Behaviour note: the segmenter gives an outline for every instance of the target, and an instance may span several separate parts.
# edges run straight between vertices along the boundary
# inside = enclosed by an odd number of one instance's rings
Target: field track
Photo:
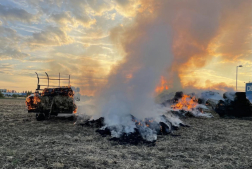
[[[176,133],[182,136],[175,137],[170,135],[163,136],[159,136],[155,147],[150,147],[143,145],[134,146],[132,145],[121,145],[115,142],[109,141],[109,137],[102,137],[95,132],[96,128],[84,127],[77,125],[65,118],[53,118],[49,120],[40,122],[36,121],[35,114],[28,114],[25,105],[25,100],[15,99],[0,99],[0,168],[6,168],[10,169],[17,168],[117,168],[115,169],[124,168],[179,168],[205,168],[252,169],[252,119],[221,119],[217,117],[210,119],[204,119],[188,118],[184,121],[192,126],[188,128],[184,127],[180,128]]]

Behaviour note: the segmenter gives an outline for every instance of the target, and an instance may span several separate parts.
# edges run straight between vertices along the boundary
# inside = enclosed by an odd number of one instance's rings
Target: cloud
[[[22,51],[20,45],[21,40],[22,40],[20,36],[18,36],[15,30],[9,28],[3,27],[5,26],[0,25],[0,60],[12,59],[22,59],[28,56],[30,56]]]
[[[89,14],[87,10],[88,7],[86,1],[80,0],[75,0],[73,1],[69,1],[67,7],[70,10],[76,21],[76,22],[84,27],[89,27],[94,24],[96,23],[96,21],[93,17],[92,19],[92,15]]]
[[[216,83],[209,80],[206,80],[205,82],[205,86],[201,86],[203,85],[199,84],[199,81],[196,80],[190,81],[184,86],[185,88],[185,90],[189,90],[194,93],[195,89],[200,90],[206,90],[223,91],[234,91],[234,87],[233,85],[229,85],[224,82],[222,82]]]
[[[45,63],[52,62],[55,60],[47,58],[35,57],[29,57],[27,58],[22,60],[22,62],[28,62],[41,63]]]
[[[75,23],[74,19],[71,17],[71,12],[69,11],[64,12],[60,13],[52,14],[50,18],[51,19],[60,25],[65,25],[70,24],[74,25]]]
[[[137,13],[141,6],[141,1],[139,0],[115,0],[116,6],[115,8],[117,12],[126,17],[135,17]]]
[[[4,6],[0,4],[0,20],[1,18],[4,22],[17,21],[28,23],[34,22],[38,20],[38,17],[35,15],[29,13],[23,9],[15,8]]]
[[[109,0],[91,0],[87,1],[87,3],[88,7],[92,10],[89,12],[93,12],[95,16],[96,15],[101,15],[105,12],[106,12],[110,11],[114,9],[114,6],[113,1]]]
[[[3,51],[0,51],[0,59],[4,59],[3,60],[12,58],[15,59],[21,59],[26,57],[29,56],[28,54],[21,52],[22,51],[17,48],[16,49],[12,47],[13,48],[9,47],[4,47],[6,48],[0,49],[1,50]]]
[[[45,65],[49,66],[49,71],[46,72],[51,76],[55,75],[59,72],[60,72],[62,77],[68,77],[68,75],[71,75],[71,84],[75,86],[77,86],[81,88],[81,93],[87,95],[94,95],[94,93],[97,89],[98,86],[106,80],[106,77],[109,71],[109,66],[105,64],[104,64],[99,60],[94,59],[91,57],[79,56],[78,58],[70,57],[72,58],[67,57],[63,57],[64,53],[59,54],[59,53],[55,54],[54,55],[54,61],[45,64]],[[67,83],[68,82],[62,82],[63,85]]]
[[[0,63],[0,73],[9,74],[10,74],[13,69],[13,65],[12,65],[8,63]]]
[[[38,33],[33,33],[32,37],[28,38],[26,42],[32,48],[44,47],[49,46],[60,46],[64,44],[68,44],[73,42],[73,39],[69,36],[68,36],[66,32],[57,27],[47,26],[49,27],[45,28],[46,29]]]
[[[52,14],[49,19],[49,21],[53,21],[63,28],[68,29],[66,30],[71,30],[72,27],[77,27],[80,25],[82,25],[84,27],[89,27],[97,22],[95,21],[97,20],[88,18],[82,19],[81,18],[77,19],[76,17],[72,16],[72,12],[68,11],[65,12],[57,13]],[[70,25],[72,26],[71,28]]]

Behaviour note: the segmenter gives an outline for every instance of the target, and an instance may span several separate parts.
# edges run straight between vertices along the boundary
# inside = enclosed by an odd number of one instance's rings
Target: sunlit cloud
[[[60,28],[56,27],[49,26],[44,30],[38,33],[33,33],[32,37],[28,38],[27,40],[27,44],[32,48],[42,47],[51,46],[59,46],[64,44],[68,44],[73,42],[73,39],[69,36],[68,36],[66,32],[62,31]]]
[[[251,59],[252,51],[251,47],[252,31],[251,21],[252,11],[248,0],[227,4],[220,2],[223,12],[219,11],[209,2],[201,2],[199,6],[177,5],[177,1],[164,2],[167,6],[166,10],[158,11],[160,2],[152,0],[87,0],[41,0],[37,1],[31,0],[16,0],[8,1],[0,0],[0,71],[1,77],[0,82],[5,88],[9,86],[14,88],[18,79],[26,79],[33,80],[35,71],[44,73],[46,71],[53,75],[60,72],[64,75],[71,74],[73,84],[84,88],[82,94],[89,94],[93,95],[101,83],[105,83],[113,67],[124,60],[127,52],[124,44],[141,35],[146,26],[153,21],[153,25],[157,26],[155,20],[157,16],[161,16],[160,20],[171,23],[173,31],[172,43],[173,65],[172,70],[177,72],[177,78],[181,80],[182,86],[197,85],[203,88],[210,84],[214,88],[231,88],[235,83],[235,69],[238,64],[244,65],[239,70],[238,84],[242,86],[245,81],[252,80],[250,76],[252,63]],[[17,87],[21,90],[28,90],[31,86],[36,84],[36,80],[28,85],[23,82]],[[138,24],[142,24],[140,29],[135,33],[129,30]],[[203,9],[214,9],[208,11]]]

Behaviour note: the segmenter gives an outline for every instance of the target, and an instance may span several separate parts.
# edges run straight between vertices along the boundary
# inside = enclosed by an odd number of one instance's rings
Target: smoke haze
[[[131,24],[124,26],[119,26],[111,30],[111,38],[116,46],[124,55],[124,59],[119,63],[113,67],[108,77],[106,85],[100,86],[95,95],[94,102],[96,107],[95,112],[96,117],[104,116],[106,124],[111,125],[120,125],[129,126],[128,131],[132,131],[134,127],[130,114],[140,119],[147,117],[155,117],[167,111],[155,104],[155,89],[159,82],[162,75],[169,83],[169,91],[178,91],[184,88],[203,89],[197,87],[194,77],[188,83],[181,83],[181,78],[192,68],[202,68],[217,54],[223,60],[233,61],[240,57],[246,57],[251,51],[251,0],[238,1],[234,0],[196,0],[188,1],[184,0],[172,1],[159,1],[149,0],[141,2],[141,6],[138,10],[136,18]],[[217,84],[207,81],[207,88],[217,90],[233,90],[224,83]]]

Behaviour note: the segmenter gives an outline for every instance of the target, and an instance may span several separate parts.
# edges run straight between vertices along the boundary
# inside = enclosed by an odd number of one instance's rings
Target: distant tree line
[[[22,92],[27,94],[25,95],[26,97],[33,93],[32,91],[24,91]],[[13,95],[10,96],[14,98],[21,97],[25,97],[17,94],[13,94]],[[4,98],[5,97],[3,93],[0,91],[0,98]]]
[[[17,98],[19,96],[17,94],[13,94],[12,96],[13,98]]]
[[[29,93],[32,93],[32,91],[24,91],[21,93],[27,93],[25,94]]]

